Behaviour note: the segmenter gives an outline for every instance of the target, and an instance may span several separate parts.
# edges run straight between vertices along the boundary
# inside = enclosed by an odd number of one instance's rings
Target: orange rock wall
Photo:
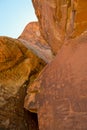
[[[32,0],[35,10],[37,16],[39,21],[41,32],[44,37],[51,47],[54,53],[56,54],[60,47],[64,44],[65,40],[69,38],[73,38],[78,36],[82,33],[87,29],[87,8],[86,10],[87,5],[87,1],[85,0],[42,0]]]

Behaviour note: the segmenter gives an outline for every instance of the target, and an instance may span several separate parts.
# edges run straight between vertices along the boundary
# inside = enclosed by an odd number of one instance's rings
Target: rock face
[[[25,104],[25,108],[31,111],[37,112],[38,114],[39,126],[39,130],[86,130],[87,128],[87,56],[86,58],[87,52],[87,33],[82,35],[78,38],[73,39],[75,40],[70,40],[66,42],[66,43],[62,48],[53,61],[45,67],[45,68],[34,83],[29,87],[27,97],[26,95]]]
[[[43,67],[45,64],[45,62],[39,58],[32,52],[28,49],[18,40],[6,37],[0,37],[0,129],[4,129],[3,128],[11,130],[29,130],[27,129],[33,130],[37,130],[36,122],[35,121],[31,115],[27,116],[25,115],[30,114],[26,112],[23,106],[24,102],[24,98],[25,96],[28,83],[32,82],[35,78],[39,72]],[[28,118],[31,123],[31,125],[29,125],[30,123],[26,121],[28,121]],[[33,123],[32,121],[33,119]]]
[[[38,122],[36,122],[36,116],[29,112],[27,110],[38,113],[39,129],[40,130],[87,130],[87,57],[86,59],[87,51],[87,8],[86,10],[87,4],[87,0],[32,0],[38,20],[38,22],[33,22],[27,25],[22,33],[18,39],[14,39],[6,37],[0,37],[0,129],[13,130],[38,130]],[[38,77],[39,73],[46,64],[46,66],[40,74]],[[26,90],[28,86],[27,95],[26,94]],[[56,54],[55,59],[53,54]],[[26,111],[24,107],[27,109]]]
[[[20,35],[18,39],[29,49],[31,49],[31,51],[33,51],[37,56],[41,58],[47,63],[48,63],[53,59],[53,55],[50,47],[44,39],[41,34],[40,31],[38,22],[31,22],[33,23],[29,23],[25,28],[21,35]]]
[[[45,1],[39,0],[32,0],[39,23],[40,29],[41,34],[50,46],[53,52],[56,56],[53,61],[46,66],[42,72],[34,82],[31,86],[30,84],[29,87],[27,91],[27,95],[25,99],[25,103],[24,106],[27,110],[38,113],[39,129],[40,130],[86,130],[87,128],[87,94],[87,57],[86,59],[87,51],[87,12],[87,8],[86,10],[87,5],[87,1],[85,0],[43,0]]]
[[[74,38],[80,35],[83,31],[87,30],[87,8],[86,10],[87,5],[87,1],[85,0],[43,0],[45,1],[39,0],[32,0],[35,10],[37,16],[39,20],[40,28],[42,34],[47,42],[48,42],[52,49],[55,54],[58,52],[59,48],[63,45],[66,40],[66,39],[73,38]]]

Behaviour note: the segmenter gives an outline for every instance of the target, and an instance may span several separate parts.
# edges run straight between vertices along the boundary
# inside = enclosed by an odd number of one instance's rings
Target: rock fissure
[[[0,37],[0,129],[9,130],[71,130],[87,130],[87,68],[87,57],[86,59],[87,51],[87,8],[87,0],[33,0],[32,1],[38,20],[37,22],[32,22],[27,25],[21,35],[16,39],[8,37]]]

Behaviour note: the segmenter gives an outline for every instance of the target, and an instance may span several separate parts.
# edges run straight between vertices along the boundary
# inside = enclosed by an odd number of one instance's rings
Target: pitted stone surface
[[[34,83],[29,87],[25,101],[25,106],[28,110],[33,111],[38,113],[39,127],[40,130],[49,130],[47,129],[54,130],[75,130],[73,129],[80,130],[86,130],[87,128],[87,56],[86,58],[87,52],[87,34],[85,34],[80,36],[80,37],[73,40],[67,41],[67,42],[62,48],[60,52],[50,64],[48,64],[42,72]]]

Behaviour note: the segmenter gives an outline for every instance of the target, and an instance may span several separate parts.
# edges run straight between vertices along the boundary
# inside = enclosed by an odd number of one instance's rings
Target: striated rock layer
[[[39,26],[38,22],[32,22],[28,24],[25,28],[21,35],[20,35],[18,39],[29,49],[31,49],[31,51],[33,51],[37,56],[41,58],[47,63],[50,63],[48,62],[52,61],[53,57],[53,55],[50,47],[46,41],[45,41],[40,32]]]
[[[58,52],[59,48],[63,45],[66,40],[66,39],[73,38],[77,37],[78,36],[86,30],[87,30],[87,8],[86,10],[87,5],[87,1],[85,0],[37,0],[32,0],[35,10],[37,16],[39,21],[40,26],[40,30],[46,41],[48,42],[52,49],[55,54]]]
[[[27,129],[34,130],[38,130],[37,123],[33,116],[31,116],[32,114],[27,113],[23,107],[25,95],[26,93],[27,85],[33,81],[38,74],[40,70],[44,67],[45,63],[44,61],[39,58],[32,52],[28,49],[18,40],[6,37],[0,37],[0,129],[19,130],[29,130]]]

